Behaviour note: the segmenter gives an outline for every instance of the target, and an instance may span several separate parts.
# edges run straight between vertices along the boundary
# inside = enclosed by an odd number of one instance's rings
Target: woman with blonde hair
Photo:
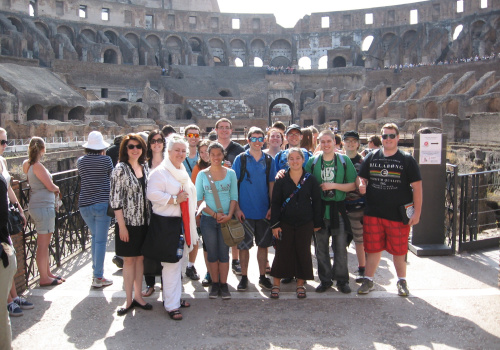
[[[267,153],[273,157],[274,158],[278,152],[280,152],[283,148],[282,146],[284,142],[284,137],[283,133],[280,129],[276,128],[270,128],[266,136],[268,148],[262,151],[266,153]]]
[[[314,152],[315,151],[315,147],[313,144],[313,135],[312,131],[308,126],[307,128],[303,128],[301,129],[302,139],[300,143],[300,147],[305,149],[310,152]]]
[[[52,177],[48,170],[40,162],[46,150],[44,140],[39,137],[32,137],[29,144],[28,153],[28,159],[23,162],[23,170],[27,175],[28,181],[30,185],[30,197],[28,207],[29,213],[35,225],[37,236],[36,261],[40,277],[40,286],[51,286],[61,284],[64,280],[63,278],[55,275],[50,271],[49,248],[52,234],[55,228],[56,213],[55,211],[56,199],[60,192],[59,187],[52,182]]]

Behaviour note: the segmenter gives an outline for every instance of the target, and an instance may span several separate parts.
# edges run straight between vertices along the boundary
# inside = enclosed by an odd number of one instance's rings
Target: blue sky
[[[329,1],[327,0],[253,0],[249,1],[237,0],[218,0],[220,11],[227,13],[255,13],[274,14],[278,23],[282,26],[288,28],[294,27],[297,21],[307,14],[318,12],[326,12],[387,6],[402,4],[414,3],[429,0],[356,0],[343,2],[338,0]]]

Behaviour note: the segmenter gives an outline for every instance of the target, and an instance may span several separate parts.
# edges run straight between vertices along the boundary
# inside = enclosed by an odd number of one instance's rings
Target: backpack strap
[[[240,159],[240,172],[237,185],[238,189],[238,195],[240,191],[240,185],[244,178],[245,174],[247,174],[248,178],[250,175],[247,170],[246,167],[247,158],[245,153],[242,153]]]

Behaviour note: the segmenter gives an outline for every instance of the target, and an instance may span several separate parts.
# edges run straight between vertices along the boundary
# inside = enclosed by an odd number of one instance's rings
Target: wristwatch
[[[177,200],[177,196],[175,195],[171,197],[173,198],[173,204],[176,205],[178,204]]]

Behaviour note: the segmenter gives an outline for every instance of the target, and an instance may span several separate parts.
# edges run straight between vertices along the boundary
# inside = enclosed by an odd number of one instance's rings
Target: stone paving
[[[294,284],[283,285],[279,300],[269,299],[269,292],[258,287],[258,274],[255,248],[251,250],[249,290],[245,292],[237,292],[238,277],[230,272],[228,281],[233,300],[209,300],[207,290],[199,281],[192,281],[184,276],[184,295],[192,304],[191,308],[182,310],[185,319],[180,322],[171,320],[162,307],[159,278],[157,278],[156,291],[147,301],[153,304],[153,311],[135,310],[123,317],[118,317],[115,312],[124,302],[125,296],[121,271],[111,262],[115,242],[109,241],[104,275],[114,280],[114,285],[98,290],[91,288],[91,263],[88,251],[78,255],[57,271],[67,277],[66,283],[56,287],[36,287],[27,292],[27,298],[36,305],[33,310],[24,310],[24,317],[12,318],[13,349],[285,349],[500,349],[500,292],[498,284],[499,248],[453,256],[420,258],[410,253],[408,257],[408,283],[411,294],[408,298],[397,297],[395,272],[389,255],[384,255],[375,278],[375,290],[364,296],[358,296],[355,292],[358,286],[351,274],[351,294],[342,294],[334,288],[320,294],[313,292],[319,280],[307,282],[307,300],[296,299]],[[349,271],[354,271],[357,265],[354,248],[349,248]],[[203,277],[205,270],[201,249],[196,264],[199,274]],[[271,247],[269,257],[272,262],[273,252]]]

